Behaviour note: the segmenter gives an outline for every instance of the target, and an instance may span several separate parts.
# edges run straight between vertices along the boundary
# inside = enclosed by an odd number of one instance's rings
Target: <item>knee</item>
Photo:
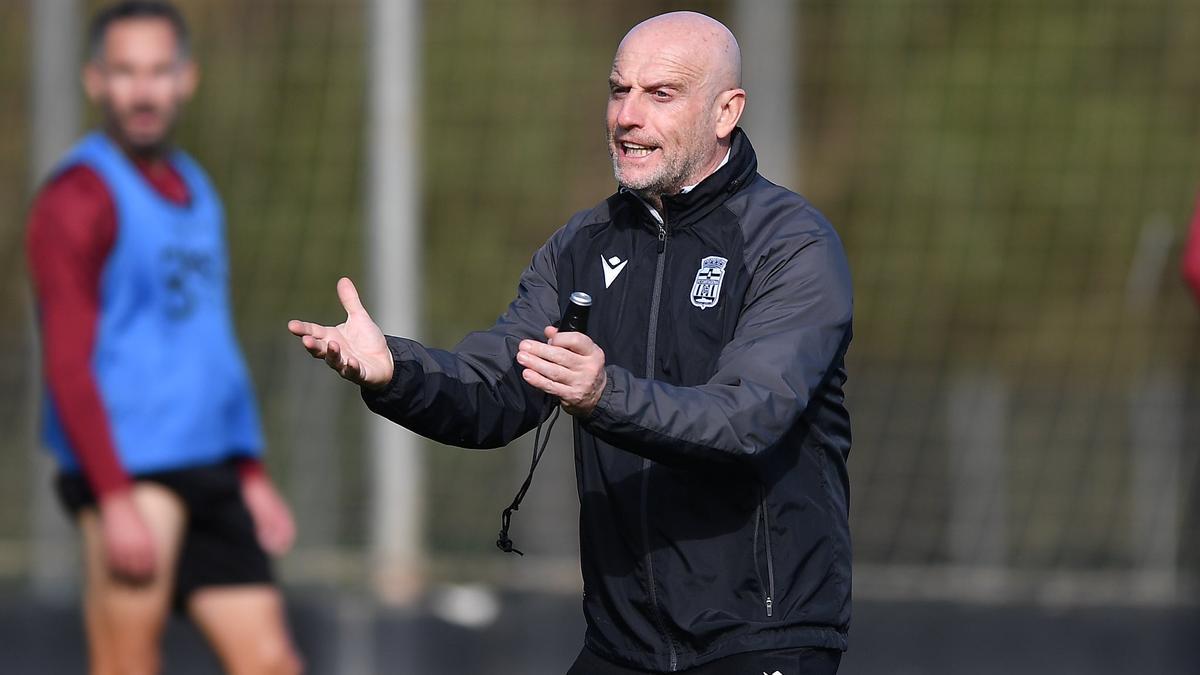
[[[279,658],[274,670],[269,671],[278,675],[301,675],[304,670],[303,660],[295,650],[289,647],[285,651],[284,655]]]
[[[161,671],[161,660],[156,652],[155,654],[123,655],[112,663],[93,663],[90,672],[94,675],[158,675]]]
[[[289,643],[263,643],[258,646],[254,655],[254,666],[251,672],[257,675],[299,675],[304,671],[303,662],[299,655]]]

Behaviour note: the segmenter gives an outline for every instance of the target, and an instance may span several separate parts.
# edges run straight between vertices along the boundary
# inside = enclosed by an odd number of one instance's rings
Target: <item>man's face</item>
[[[713,96],[702,66],[689,57],[686,50],[669,45],[658,47],[643,39],[629,39],[619,48],[610,77],[610,93],[607,109],[607,137],[616,179],[619,184],[634,191],[655,195],[671,194],[703,177],[698,174],[708,167],[718,149]]]
[[[190,98],[196,83],[195,65],[181,57],[176,35],[171,24],[166,20],[149,18],[117,21],[108,28],[102,49],[85,68],[85,84],[89,97],[103,109],[109,127],[127,147],[136,152],[155,151],[166,143],[184,102]]]

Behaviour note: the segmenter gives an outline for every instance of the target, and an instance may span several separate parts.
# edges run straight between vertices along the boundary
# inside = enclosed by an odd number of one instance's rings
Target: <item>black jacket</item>
[[[848,524],[850,423],[844,402],[845,354],[851,338],[852,287],[843,248],[832,227],[805,199],[757,175],[755,154],[745,134],[737,130],[729,162],[690,192],[665,199],[663,227],[636,196],[622,192],[571,218],[536,254],[520,281],[516,299],[490,330],[470,334],[452,351],[430,349],[408,339],[388,337],[397,368],[386,390],[363,393],[370,409],[429,438],[464,447],[501,447],[536,426],[545,410],[545,396],[523,382],[515,356],[521,338],[543,339],[543,328],[558,321],[573,290],[593,296],[588,332],[605,353],[608,385],[590,418],[575,420],[575,450],[580,509],[581,560],[588,646],[602,656],[643,669],[672,672],[739,652],[790,647],[845,648],[850,615],[851,549]]]

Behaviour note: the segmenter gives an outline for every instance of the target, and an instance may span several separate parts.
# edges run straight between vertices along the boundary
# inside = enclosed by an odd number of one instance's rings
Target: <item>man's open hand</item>
[[[385,386],[392,378],[394,367],[393,359],[382,332],[363,307],[356,289],[348,278],[341,278],[337,285],[339,299],[347,313],[347,321],[332,327],[296,320],[289,321],[288,326],[289,331],[300,338],[307,351],[315,358],[324,359],[328,365],[346,379],[368,388],[379,388]]]
[[[605,360],[604,353],[586,334],[574,332],[559,333],[555,327],[546,327],[545,332],[547,343],[524,339],[520,344],[516,360],[524,367],[523,378],[531,385],[560,399],[563,408],[570,414],[582,417],[588,416],[598,403],[606,385]]]

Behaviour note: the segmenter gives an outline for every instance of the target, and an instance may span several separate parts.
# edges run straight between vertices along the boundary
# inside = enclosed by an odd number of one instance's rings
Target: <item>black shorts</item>
[[[755,675],[762,673],[770,675],[834,675],[837,671],[843,654],[839,650],[816,648],[795,648],[789,649],[749,652],[725,657],[691,669],[678,671],[687,675]],[[650,675],[651,671],[644,671],[617,665],[603,659],[585,647],[579,655],[567,675]]]
[[[178,496],[187,508],[187,521],[176,568],[173,607],[181,611],[192,591],[205,587],[274,583],[269,557],[258,542],[253,521],[241,495],[240,477],[233,461],[221,464],[145,474],[134,476],[135,482],[152,482],[163,486]],[[57,493],[65,509],[74,518],[82,508],[95,507],[96,499],[86,479],[79,473],[61,473],[56,480]]]

